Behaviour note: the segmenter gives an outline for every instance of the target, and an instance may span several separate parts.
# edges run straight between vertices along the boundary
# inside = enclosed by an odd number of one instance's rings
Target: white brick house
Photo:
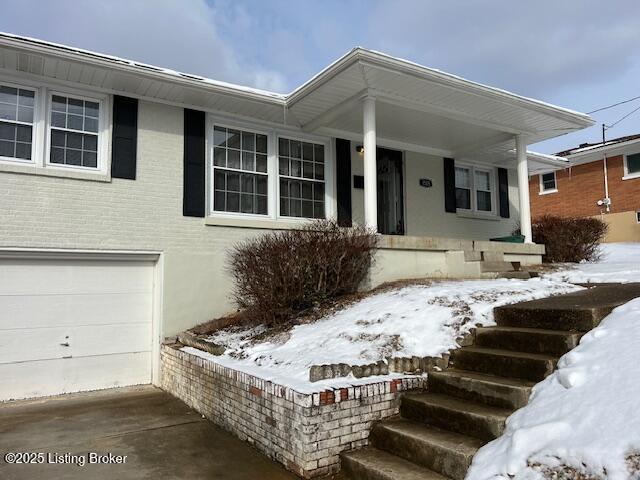
[[[499,250],[510,260],[539,262],[542,247],[527,243],[508,247],[487,240],[510,234],[518,223],[530,243],[528,174],[562,163],[562,159],[526,152],[526,145],[593,124],[588,116],[479,84],[372,51],[356,48],[288,95],[253,90],[81,50],[0,33],[0,328],[5,332],[0,343],[0,400],[156,381],[160,339],[230,311],[230,280],[224,271],[227,249],[235,242],[271,229],[294,228],[311,217],[338,218],[342,223],[363,222],[382,233],[379,260],[371,282],[404,276],[472,276],[474,270],[465,260],[472,251]]]

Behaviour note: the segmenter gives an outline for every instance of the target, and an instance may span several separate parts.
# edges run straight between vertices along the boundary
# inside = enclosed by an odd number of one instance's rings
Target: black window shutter
[[[444,183],[445,205],[445,212],[456,213],[456,203],[455,180],[455,167],[453,158],[443,158],[444,174]]]
[[[114,96],[113,101],[112,155],[111,172],[112,178],[118,178],[136,180],[137,131],[138,99],[119,96]]]
[[[186,109],[184,111],[184,177],[183,200],[183,216],[204,217],[205,213],[205,113],[201,111]]]
[[[500,217],[509,218],[510,216],[509,198],[508,191],[508,170],[503,168],[498,168],[498,182],[499,186],[498,190],[499,194],[499,211]]]
[[[349,140],[340,139],[336,139],[336,175],[337,197],[337,203],[338,225],[345,227],[352,227],[352,212],[351,189],[351,145]]]

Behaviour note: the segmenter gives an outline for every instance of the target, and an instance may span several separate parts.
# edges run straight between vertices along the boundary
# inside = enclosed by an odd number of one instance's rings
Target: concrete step
[[[482,440],[403,419],[380,422],[374,426],[370,436],[371,444],[377,448],[388,452],[456,480],[463,480],[475,453],[484,444]]]
[[[468,371],[452,369],[447,369],[440,372],[430,372],[428,378],[428,392],[447,395],[483,404],[510,409],[517,409],[527,405],[531,390],[535,383],[530,381],[500,377]]]
[[[444,476],[384,451],[370,447],[359,450],[340,453],[342,469],[348,477],[355,480],[447,480]]]
[[[480,404],[444,395],[427,393],[422,394],[409,394],[402,397],[400,412],[402,417],[411,420],[428,424],[436,427],[474,437],[483,440],[491,440],[501,435],[504,429],[504,422],[512,410]]]
[[[483,261],[490,262],[503,262],[505,261],[504,257],[504,253],[499,251],[482,251],[481,253],[481,257]]]
[[[450,361],[454,368],[510,378],[517,378],[536,382],[540,381],[553,372],[557,361],[556,357],[548,355],[477,347],[464,347],[453,351]]]
[[[580,333],[567,331],[513,327],[481,327],[476,329],[475,338],[475,346],[508,350],[561,356],[577,346],[581,337]]]
[[[528,271],[513,271],[511,272],[502,272],[497,274],[495,278],[520,279],[525,280],[532,278],[533,278],[530,272]]]
[[[500,261],[484,261],[480,262],[481,272],[510,272],[516,270],[512,262]]]
[[[609,313],[611,309],[606,309],[583,307],[577,306],[573,308],[563,308],[559,309],[547,308],[533,308],[527,309],[517,306],[508,306],[496,307],[494,310],[494,318],[498,326],[519,327],[557,330],[586,332],[596,327],[599,323],[601,319]]]
[[[467,262],[473,262],[478,261],[478,262],[482,260],[482,256],[481,252],[477,251],[473,251],[465,250],[464,253],[464,260]]]

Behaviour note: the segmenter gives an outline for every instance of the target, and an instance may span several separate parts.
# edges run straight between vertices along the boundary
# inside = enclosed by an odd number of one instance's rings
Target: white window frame
[[[106,140],[108,136],[106,113],[108,106],[108,101],[107,96],[89,96],[83,93],[77,93],[77,91],[60,89],[47,89],[47,103],[45,121],[45,145],[44,166],[47,168],[105,174],[107,172],[108,144]],[[90,167],[71,165],[52,163],[50,161],[51,145],[51,130],[55,128],[51,124],[52,100],[54,95],[97,103],[99,104],[98,133],[97,163],[96,167]],[[84,134],[95,134],[92,132],[84,132],[77,130],[61,129],[61,131],[69,131]]]
[[[280,216],[280,197],[277,142],[279,137],[324,145],[325,167],[325,218],[330,219],[336,216],[334,197],[334,157],[332,151],[332,142],[331,138],[309,134],[303,134],[299,131],[241,120],[208,112],[206,124],[207,132],[205,137],[207,156],[206,174],[207,216],[214,225],[217,220],[222,222],[249,221],[263,222],[268,226],[270,221],[289,224],[302,224],[310,222],[313,218]],[[214,129],[215,125],[223,127],[242,130],[267,136],[267,168],[268,186],[267,193],[268,211],[267,215],[249,213],[214,211],[214,167],[213,163],[214,143]]]
[[[36,165],[37,155],[38,124],[40,112],[40,89],[28,83],[21,84],[10,81],[5,81],[0,77],[0,84],[10,87],[34,92],[34,110],[33,121],[31,125],[32,129],[31,159],[24,159],[12,157],[0,156],[0,163],[4,164],[23,165]],[[23,125],[29,125],[25,122],[13,121],[8,120],[7,123]]]
[[[640,154],[640,152],[635,152],[637,153],[625,154],[624,154],[623,158],[624,176],[621,178],[624,180],[632,179],[636,178],[640,178],[640,172],[629,173],[628,167],[627,158],[629,155],[633,155]]]
[[[299,135],[279,132],[274,140],[276,152],[275,153],[276,180],[275,184],[277,193],[276,202],[277,214],[277,218],[289,221],[306,221],[313,220],[316,218],[288,216],[280,215],[280,180],[281,176],[279,172],[279,138],[282,137],[291,140],[322,145],[324,148],[324,180],[321,182],[324,184],[325,192],[324,206],[325,212],[325,219],[331,218],[329,207],[329,196],[326,194],[329,187],[329,179],[327,171],[329,170],[332,175],[332,170],[328,165],[328,152],[331,145],[331,141],[322,141]],[[282,175],[283,178],[319,183],[319,180]]]
[[[455,167],[468,169],[470,173],[470,197],[470,209],[465,209],[456,207],[456,211],[463,214],[471,214],[475,216],[486,217],[497,217],[497,192],[496,169],[490,166],[478,165],[459,162],[455,162]],[[475,176],[476,171],[489,173],[491,201],[491,211],[479,210],[477,208],[477,192]],[[453,188],[457,188],[455,184]]]
[[[209,144],[208,151],[208,166],[207,171],[209,172],[207,181],[209,198],[207,203],[209,206],[209,216],[213,217],[230,218],[239,218],[263,220],[271,217],[271,200],[272,192],[270,164],[272,163],[272,157],[271,144],[269,136],[271,134],[269,130],[261,129],[248,125],[238,124],[226,121],[218,121],[211,118],[206,123],[209,134],[206,135],[206,140]],[[267,214],[262,214],[235,212],[231,212],[214,210],[214,203],[215,179],[214,172],[216,168],[223,170],[258,175],[263,175],[267,177]],[[214,127],[216,126],[267,136],[267,172],[254,172],[224,167],[216,167],[214,164]]]
[[[102,181],[110,181],[110,165],[111,117],[112,95],[105,93],[59,85],[55,83],[23,78],[8,74],[0,74],[0,83],[13,87],[27,89],[35,91],[34,102],[34,120],[32,134],[32,157],[30,161],[8,157],[0,157],[0,171],[4,171]],[[55,164],[49,163],[50,153],[50,121],[51,99],[53,94],[97,102],[100,106],[98,137],[97,168]]]
[[[539,175],[539,195],[544,195],[548,194],[557,193],[558,192],[557,185],[557,175],[555,169],[554,171],[541,173]],[[543,175],[546,175],[550,173],[554,174],[554,183],[555,187],[551,189],[545,189],[544,186],[543,179]]]

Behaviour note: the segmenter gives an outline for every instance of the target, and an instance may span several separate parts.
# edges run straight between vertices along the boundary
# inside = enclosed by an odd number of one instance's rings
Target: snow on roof
[[[605,150],[608,148],[636,140],[640,140],[640,134],[634,134],[620,137],[607,141],[604,143],[600,142],[594,143],[585,143],[581,144],[577,147],[560,152],[557,153],[558,156],[568,156],[586,153],[601,150]]]

